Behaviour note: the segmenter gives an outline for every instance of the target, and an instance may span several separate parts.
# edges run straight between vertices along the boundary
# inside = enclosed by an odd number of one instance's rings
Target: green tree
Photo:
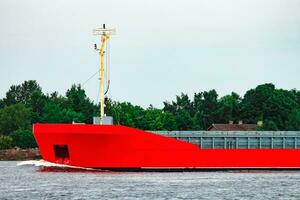
[[[0,109],[3,109],[5,107],[5,103],[1,98],[0,100]]]
[[[300,109],[293,109],[289,116],[287,121],[286,124],[286,130],[291,131],[300,131]]]
[[[297,102],[295,94],[291,91],[279,89],[275,89],[275,85],[271,84],[258,85],[255,89],[247,91],[241,104],[241,115],[244,121],[252,123],[256,123],[258,120],[262,120],[266,121],[269,120],[275,123],[279,130],[285,130],[285,122],[287,121],[289,114],[293,109],[297,107]]]
[[[143,129],[150,130],[175,130],[177,129],[176,120],[175,116],[171,113],[169,112],[165,112],[161,109],[154,108],[151,104],[148,109],[145,110],[144,118],[142,119],[144,124]]]
[[[30,105],[31,98],[33,93],[42,93],[42,92],[41,88],[35,80],[28,80],[30,81],[25,81],[20,85],[12,85],[9,90],[6,94],[6,99],[5,97],[4,101],[7,106],[9,105],[21,103],[27,106],[28,105]]]
[[[201,128],[202,126],[205,130],[206,129],[213,123],[217,123],[221,122],[220,112],[218,99],[218,95],[216,91],[214,90],[209,90],[211,91],[206,91],[201,94],[195,94],[194,97],[194,104],[197,105],[196,110],[198,113],[198,115],[202,117],[202,121]]]
[[[62,108],[58,105],[52,102],[49,102],[45,104],[43,111],[43,115],[41,121],[41,122],[48,123],[67,123],[78,122],[76,123],[84,122],[84,118],[85,119],[82,113],[78,113],[69,108]]]
[[[164,102],[164,106],[163,110],[167,112],[174,113],[178,112],[180,110],[185,110],[190,113],[193,112],[193,107],[192,103],[189,98],[187,94],[181,93],[181,95],[177,95],[176,97],[176,101],[173,101],[170,103],[166,101]]]
[[[31,127],[31,111],[28,107],[27,109],[23,104],[17,104],[13,105],[7,106],[6,107],[0,110],[0,133],[8,135],[19,129],[30,129]]]
[[[46,101],[47,103],[47,97],[42,93],[37,91],[32,93],[29,103],[29,107],[31,108],[32,114],[32,118],[31,122],[33,123],[37,123],[41,121],[43,109],[45,105]]]
[[[45,102],[45,96],[42,92],[42,90],[38,83],[34,80],[28,80],[30,81],[25,81],[21,84],[19,85],[15,85],[11,86],[9,90],[6,94],[6,98],[3,99],[4,104],[8,106],[20,103],[31,109],[32,113],[32,117],[31,122],[34,123],[39,122],[40,119],[42,114],[41,112]]]
[[[247,122],[248,123],[255,123],[259,120],[265,119],[264,118],[265,108],[267,107],[267,103],[269,98],[271,98],[274,92],[275,88],[276,87],[272,84],[265,84],[257,86],[255,89],[249,89],[251,90],[247,91],[241,103],[241,114],[243,121]]]
[[[135,106],[128,102],[121,102],[123,103],[118,102],[114,102],[112,105],[112,110],[111,108],[112,115],[116,124],[119,124],[136,128],[140,128],[143,129],[144,127],[144,122],[143,117],[144,119],[144,110],[143,108],[139,106]]]
[[[262,128],[262,130],[267,131],[277,131],[279,130],[275,122],[271,120],[266,120],[263,125]]]
[[[145,112],[144,118],[143,118],[145,125],[144,129],[149,130],[164,130],[164,121],[163,111],[159,109],[154,108],[151,104],[148,109]]]
[[[194,130],[196,126],[195,122],[196,122],[193,117],[194,113],[195,113],[193,105],[187,94],[181,93],[181,95],[176,96],[176,101],[172,101],[171,103],[167,102],[164,102],[164,106],[163,111],[171,114],[175,117],[176,123],[176,127],[180,130]]]
[[[67,98],[61,95],[60,96],[56,90],[55,92],[54,92],[47,96],[47,102],[51,102],[56,104],[61,107],[64,108],[68,107],[67,104],[68,103]]]
[[[236,121],[240,120],[240,115],[239,117],[240,111],[240,105],[241,99],[239,95],[233,92],[232,91],[231,95],[227,95],[221,98],[219,102],[220,106],[219,104],[221,117],[221,122],[226,123],[229,121]]]
[[[193,118],[187,110],[182,109],[177,112],[176,113],[175,118],[176,116],[176,123],[180,131],[181,130],[194,130],[195,128],[195,124]]]
[[[193,118],[195,126],[195,130],[202,130],[206,129],[205,126],[207,124],[204,117],[203,117],[204,115],[203,110],[198,109]]]
[[[279,129],[280,130],[284,130],[286,129],[285,124],[288,119],[289,115],[293,109],[297,107],[297,103],[295,97],[291,91],[279,89],[274,91],[273,95],[266,101],[266,106],[264,109],[264,113],[263,118],[269,120],[273,120],[276,124]]]
[[[66,92],[67,102],[66,100],[67,107],[73,110],[78,113],[82,113],[84,117],[84,122],[87,123],[92,123],[93,121],[93,115],[94,117],[97,111],[97,106],[94,105],[86,95],[84,90],[82,89],[80,85],[72,85],[71,89],[70,89]]]
[[[299,109],[300,107],[300,91],[299,91],[295,89],[291,90],[291,91],[294,95],[296,99],[298,106]]]
[[[213,90],[195,93],[193,100],[190,100],[187,94],[182,93],[176,96],[175,100],[170,102],[164,102],[164,109],[159,109],[152,106],[146,109],[128,102],[119,102],[106,99],[106,114],[113,117],[115,123],[142,129],[153,130],[191,130],[206,129],[213,123],[226,123],[229,121],[235,121],[242,120],[247,123],[255,123],[259,120],[265,121],[264,128],[277,130],[298,130],[298,111],[300,108],[300,92],[295,89],[290,91],[281,89],[276,89],[274,85],[269,83],[261,85],[247,91],[243,98],[233,92],[229,95],[219,98],[217,92]],[[95,104],[87,97],[83,88],[79,85],[74,85],[67,91],[65,96],[61,96],[56,91],[48,95],[44,95],[41,88],[35,80],[28,80],[19,85],[15,85],[11,86],[4,99],[0,99],[0,133],[5,134],[10,134],[18,130],[30,130],[30,123],[44,122],[45,123],[66,123],[77,122],[92,123],[92,116],[99,116],[99,104]]]
[[[8,149],[12,147],[13,140],[12,139],[10,136],[0,135],[0,147],[1,151],[3,149]]]
[[[13,140],[12,145],[15,146],[22,148],[33,148],[37,146],[33,135],[31,130],[16,130],[11,136]]]
[[[178,130],[178,127],[176,123],[176,119],[174,115],[173,114],[169,112],[165,112],[163,111],[162,121],[163,121],[164,130],[172,131],[173,130]]]
[[[42,117],[41,122],[46,123],[59,123],[63,121],[63,117],[62,115],[61,108],[56,104],[51,102],[47,102],[44,107],[43,109],[43,113]]]

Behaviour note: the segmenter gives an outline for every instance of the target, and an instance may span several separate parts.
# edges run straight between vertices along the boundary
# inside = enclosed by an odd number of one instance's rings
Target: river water
[[[0,199],[88,199],[175,199],[205,199],[209,200],[220,199],[236,200],[245,199],[265,200],[270,199],[300,199],[300,171],[238,171],[216,172],[178,172],[174,173],[120,172],[111,172],[91,171],[76,169],[66,169],[66,168],[38,166],[32,163],[23,164],[19,162],[12,162],[0,161]]]

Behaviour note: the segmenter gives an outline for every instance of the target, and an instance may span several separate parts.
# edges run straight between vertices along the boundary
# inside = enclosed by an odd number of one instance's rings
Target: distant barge
[[[166,170],[170,171],[175,170],[197,170],[242,169],[300,169],[300,132],[242,132],[182,131],[165,131],[149,132],[123,126],[115,125],[93,125],[71,124],[35,124],[33,127],[34,135],[44,160],[56,163],[74,166],[92,168],[111,170],[124,170],[128,171],[143,170]]]

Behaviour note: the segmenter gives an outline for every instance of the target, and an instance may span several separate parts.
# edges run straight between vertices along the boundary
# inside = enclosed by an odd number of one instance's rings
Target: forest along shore
[[[11,148],[13,149],[0,150],[0,161],[5,161],[22,160],[26,160],[41,159],[41,156],[39,151],[38,148],[23,149],[19,148]]]

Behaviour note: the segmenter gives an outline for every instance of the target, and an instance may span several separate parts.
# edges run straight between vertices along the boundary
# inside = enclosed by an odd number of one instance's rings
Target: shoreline
[[[10,149],[0,150],[0,161],[19,161],[28,160],[41,159],[41,156],[38,148],[23,149],[19,148],[14,148]]]

